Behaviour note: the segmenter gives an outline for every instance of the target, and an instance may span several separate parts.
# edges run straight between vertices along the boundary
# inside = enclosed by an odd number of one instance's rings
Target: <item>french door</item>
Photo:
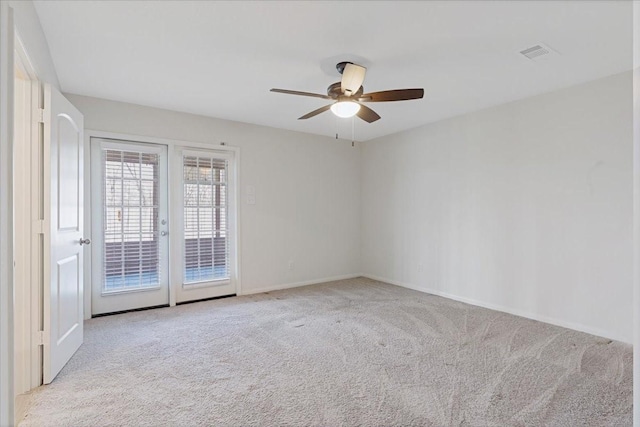
[[[165,145],[130,142],[100,138],[91,138],[92,196],[92,315],[118,312],[141,308],[165,305],[236,294],[235,232],[236,228],[235,177],[235,158],[232,152],[173,147],[169,148]],[[171,181],[167,178],[170,169]]]
[[[168,202],[167,145],[141,144],[92,138],[91,144],[92,184],[92,235],[94,240],[92,250],[92,315],[108,313],[169,304],[168,233]]]

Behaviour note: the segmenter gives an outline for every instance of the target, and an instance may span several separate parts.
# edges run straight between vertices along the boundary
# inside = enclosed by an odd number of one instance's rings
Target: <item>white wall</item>
[[[7,2],[13,10],[16,31],[30,57],[31,63],[39,78],[43,82],[48,83],[59,89],[59,82],[52,58],[50,54],[49,48],[36,11],[32,1],[16,0],[11,0]]]
[[[12,247],[12,216],[11,189],[12,179],[11,172],[12,156],[11,152],[13,135],[12,130],[13,113],[12,108],[13,82],[13,49],[12,12],[6,2],[0,2],[0,426],[6,426],[12,424],[14,415],[13,370],[13,312]]]
[[[240,147],[240,180],[241,276],[243,294],[340,277],[357,275],[360,271],[360,148],[351,146],[351,142],[159,109],[68,94],[68,98],[84,115],[86,129],[179,140],[217,144],[221,142]],[[246,205],[245,188],[249,185],[256,187],[256,205]],[[294,270],[289,270],[289,261],[294,261]]]
[[[365,143],[362,147],[362,265],[364,274],[409,287],[427,291],[628,342],[632,342],[632,73],[626,73],[444,121]]]
[[[633,72],[634,138],[634,175],[633,179],[634,191],[634,296],[633,300],[634,312],[634,342],[633,371],[634,417],[634,427],[640,427],[640,1],[634,0],[633,5],[634,53]]]

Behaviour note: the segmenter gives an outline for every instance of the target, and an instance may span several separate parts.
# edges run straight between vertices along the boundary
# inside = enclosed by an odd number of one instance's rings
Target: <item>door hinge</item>
[[[36,220],[34,225],[35,233],[38,234],[45,234],[45,221],[43,220]]]
[[[43,123],[44,123],[45,111],[43,108],[38,108],[38,122]]]
[[[45,343],[45,338],[44,331],[37,331],[36,334],[36,341],[37,345],[44,345]]]

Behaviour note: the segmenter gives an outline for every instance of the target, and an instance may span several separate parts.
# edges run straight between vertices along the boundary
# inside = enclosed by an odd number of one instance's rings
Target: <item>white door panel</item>
[[[47,290],[44,294],[44,384],[50,383],[73,355],[83,342],[83,247],[81,243],[83,228],[82,220],[83,216],[83,117],[79,111],[53,87],[45,85],[45,154],[48,150],[50,161],[45,163],[45,177],[50,178],[50,185],[45,198],[45,205],[49,211],[46,216],[49,220],[49,234],[45,233],[45,239],[49,240],[45,246],[49,253],[45,279]]]
[[[172,191],[173,196],[172,215],[175,233],[172,242],[172,282],[175,286],[176,303],[192,301],[236,294],[237,286],[235,251],[236,204],[235,197],[235,157],[232,153],[209,150],[196,150],[178,147],[174,152]]]
[[[135,143],[98,138],[91,138],[92,192],[92,315],[96,315],[169,304],[168,242],[167,147],[162,145]]]

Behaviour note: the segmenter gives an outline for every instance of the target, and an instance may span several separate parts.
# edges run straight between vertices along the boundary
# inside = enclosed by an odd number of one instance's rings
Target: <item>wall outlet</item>
[[[418,263],[417,267],[417,271],[419,272],[423,272],[424,268],[424,267],[423,263]]]
[[[251,194],[247,195],[247,204],[251,205],[255,205],[256,203],[256,196]]]
[[[288,269],[290,270],[294,270],[295,265],[293,261],[289,261]]]

